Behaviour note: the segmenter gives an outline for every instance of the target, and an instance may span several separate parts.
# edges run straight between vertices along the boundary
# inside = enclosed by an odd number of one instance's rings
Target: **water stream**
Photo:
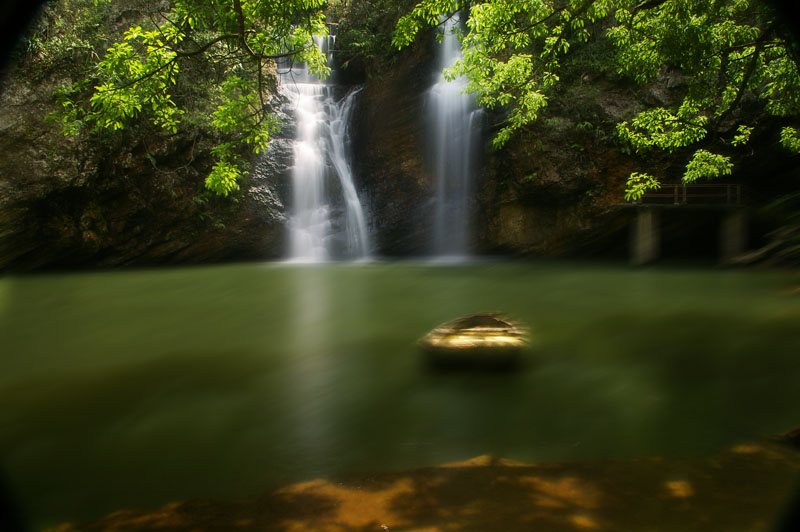
[[[345,204],[346,252],[348,257],[359,259],[367,259],[371,250],[364,211],[355,187],[348,147],[350,119],[356,98],[361,89],[354,89],[338,103],[329,102],[330,107],[328,124],[329,130],[328,138],[330,143],[329,155],[340,184]]]
[[[433,255],[438,258],[460,259],[469,255],[474,231],[472,200],[474,188],[481,134],[482,112],[476,105],[474,97],[465,93],[466,81],[462,78],[447,81],[441,71],[452,66],[454,62],[462,56],[459,38],[454,31],[460,23],[457,15],[445,20],[442,39],[437,51],[439,76],[429,93],[429,126],[432,136],[433,161],[436,184]]]
[[[354,183],[348,146],[349,140],[349,121],[359,89],[352,90],[343,99],[335,100],[336,87],[311,75],[303,65],[295,65],[281,75],[281,89],[295,108],[296,134],[294,146],[294,164],[292,170],[292,202],[289,225],[289,260],[301,262],[319,262],[334,259],[366,259],[369,255],[370,246],[365,214]],[[335,36],[330,36],[318,42],[331,64]]]

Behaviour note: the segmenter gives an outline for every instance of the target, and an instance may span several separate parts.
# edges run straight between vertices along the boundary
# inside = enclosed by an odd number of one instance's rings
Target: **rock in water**
[[[427,356],[430,362],[437,366],[454,367],[496,368],[510,368],[518,365],[523,349],[528,345],[529,334],[527,329],[499,312],[474,314],[441,324],[419,340],[419,346]]]

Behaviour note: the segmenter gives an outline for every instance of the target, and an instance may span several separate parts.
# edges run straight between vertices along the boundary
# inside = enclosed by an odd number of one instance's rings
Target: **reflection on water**
[[[800,298],[789,289],[799,283],[795,272],[694,271],[685,269],[632,270],[571,264],[485,263],[481,264],[241,265],[173,270],[11,277],[0,279],[0,336],[4,345],[0,379],[0,457],[10,485],[36,526],[93,519],[120,508],[155,508],[175,499],[241,497],[294,482],[350,472],[397,471],[489,454],[532,463],[639,456],[695,457],[788,429],[800,423],[800,342],[796,328]],[[426,372],[415,346],[416,339],[441,322],[470,313],[500,310],[530,325],[534,344],[521,371],[510,374]]]
[[[293,445],[312,461],[327,455],[326,449],[330,442],[334,441],[332,419],[326,407],[332,403],[336,383],[332,382],[332,366],[337,361],[326,353],[326,346],[329,342],[331,324],[327,318],[331,311],[325,269],[310,265],[303,265],[290,272],[288,280],[294,295],[287,304],[290,321],[291,350],[287,360],[287,372],[285,379],[293,385],[286,388],[287,394],[286,401],[297,414],[291,426]]]

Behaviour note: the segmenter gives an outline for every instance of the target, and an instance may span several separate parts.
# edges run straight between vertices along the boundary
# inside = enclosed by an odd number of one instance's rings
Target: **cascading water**
[[[291,216],[289,222],[289,255],[292,259],[316,261],[329,259],[326,243],[330,229],[330,208],[324,200],[326,194],[325,179],[324,152],[319,123],[323,120],[320,101],[325,86],[318,83],[297,82],[287,91],[296,107],[297,132],[294,145],[294,165],[292,169],[292,186],[293,200]]]
[[[330,107],[328,126],[329,130],[328,138],[330,142],[329,156],[339,179],[345,205],[346,218],[345,223],[346,245],[347,255],[353,258],[364,259],[369,256],[369,240],[364,212],[354,184],[347,144],[349,137],[348,129],[351,115],[356,96],[361,89],[352,90],[339,104],[327,103]]]
[[[281,75],[281,89],[295,107],[296,129],[292,175],[292,205],[289,223],[289,260],[309,262],[325,261],[335,258],[366,259],[370,255],[365,213],[355,188],[348,152],[348,123],[358,90],[352,91],[338,103],[334,98],[332,87],[309,74],[304,65],[294,65]],[[318,43],[331,63],[334,36],[330,36]],[[341,197],[344,214],[342,222],[338,218],[337,191]],[[339,190],[331,184],[332,173],[338,177]]]
[[[433,253],[435,257],[458,259],[469,255],[473,229],[473,211],[471,203],[483,122],[483,111],[477,107],[473,96],[465,93],[466,82],[462,77],[448,82],[442,73],[429,93],[430,121],[436,189]],[[443,40],[438,48],[438,66],[440,71],[451,66],[461,55],[460,41],[454,31],[460,23],[457,14],[445,20]]]

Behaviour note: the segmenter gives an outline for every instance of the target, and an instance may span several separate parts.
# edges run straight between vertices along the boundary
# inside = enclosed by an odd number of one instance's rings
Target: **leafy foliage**
[[[495,147],[503,146],[516,131],[537,119],[547,104],[549,91],[559,82],[565,56],[574,48],[608,39],[614,46],[617,73],[640,83],[652,81],[667,68],[680,73],[686,88],[682,100],[675,105],[647,109],[617,125],[618,137],[639,153],[651,150],[674,151],[700,145],[715,132],[730,139],[730,119],[738,114],[745,100],[758,100],[768,112],[785,118],[800,115],[800,56],[792,37],[767,5],[757,0],[491,0],[469,2],[462,0],[423,0],[398,22],[393,41],[397,47],[408,46],[423,29],[440,24],[440,14],[448,15],[460,10],[468,13],[462,45],[463,58],[450,69],[447,76],[464,76],[482,106],[505,109],[506,120],[494,139]],[[701,149],[691,155],[683,181],[710,178],[731,172],[730,159]],[[641,197],[642,187],[658,182],[647,174],[634,173],[629,181],[627,199]],[[748,143],[753,124],[740,124],[729,144],[734,148]],[[800,147],[796,130],[784,129],[780,139],[784,146],[796,150]]]
[[[337,47],[341,52],[340,57],[344,59],[343,68],[347,68],[354,64],[359,66],[369,74],[387,70],[398,53],[392,42],[392,36],[397,20],[414,6],[416,0],[349,0],[331,3],[328,9],[328,18],[339,21],[337,40]]]
[[[741,124],[737,129],[737,134],[730,143],[735,146],[740,146],[746,144],[749,140],[753,130],[753,127],[746,126]]]
[[[28,65],[34,65],[40,73],[57,68],[67,70],[95,63],[99,58],[96,51],[96,43],[107,38],[103,22],[108,14],[108,0],[62,0],[58,3],[52,2],[45,5],[38,20],[32,27],[23,43]]]
[[[703,179],[711,179],[723,175],[731,175],[732,165],[729,157],[724,156],[699,149],[694,154],[691,160],[687,165],[686,170],[682,179],[683,183],[691,183]]]
[[[800,133],[794,127],[784,127],[781,132],[780,139],[782,146],[794,153],[800,153]]]
[[[646,173],[632,172],[629,177],[626,184],[625,201],[636,201],[643,197],[647,191],[657,189],[660,185],[657,179]]]
[[[325,0],[283,0],[279,3],[254,0],[231,0],[220,2],[201,0],[173,0],[169,2],[155,2],[149,12],[143,13],[139,24],[129,28],[118,42],[111,44],[100,58],[83,71],[83,78],[58,90],[55,118],[61,121],[65,135],[84,131],[122,130],[135,119],[145,119],[168,134],[177,133],[187,112],[192,114],[195,125],[216,130],[227,139],[223,149],[213,151],[217,161],[206,182],[206,187],[224,197],[236,188],[246,162],[242,154],[247,147],[257,153],[263,151],[278,125],[268,105],[269,68],[277,58],[288,57],[297,62],[305,62],[314,74],[323,77],[330,73],[325,58],[313,41],[314,36],[327,34],[324,12]],[[181,97],[191,83],[183,68],[189,61],[203,63],[213,78],[209,84],[215,91],[216,109],[205,113],[197,109],[197,103]],[[92,0],[98,9],[111,0]],[[91,11],[85,0],[82,8]]]
[[[698,114],[697,107],[686,101],[674,114],[667,109],[659,107],[641,112],[629,122],[623,122],[616,125],[620,137],[628,142],[638,151],[646,150],[654,147],[669,151],[688,146],[702,140],[707,134],[706,125],[709,119],[705,116]]]
[[[87,116],[95,126],[113,130],[122,129],[128,120],[142,112],[143,106],[149,106],[151,113],[151,119],[154,124],[176,134],[181,113],[168,92],[169,87],[175,84],[178,68],[176,52],[165,46],[166,39],[179,40],[182,36],[173,26],[146,31],[140,26],[134,26],[125,33],[122,41],[111,46],[98,66],[98,79],[102,80],[89,100],[93,113]]]
[[[211,173],[206,179],[206,188],[222,196],[227,196],[233,190],[238,188],[237,181],[241,174],[241,172],[239,168],[227,161],[219,161],[214,166]]]

